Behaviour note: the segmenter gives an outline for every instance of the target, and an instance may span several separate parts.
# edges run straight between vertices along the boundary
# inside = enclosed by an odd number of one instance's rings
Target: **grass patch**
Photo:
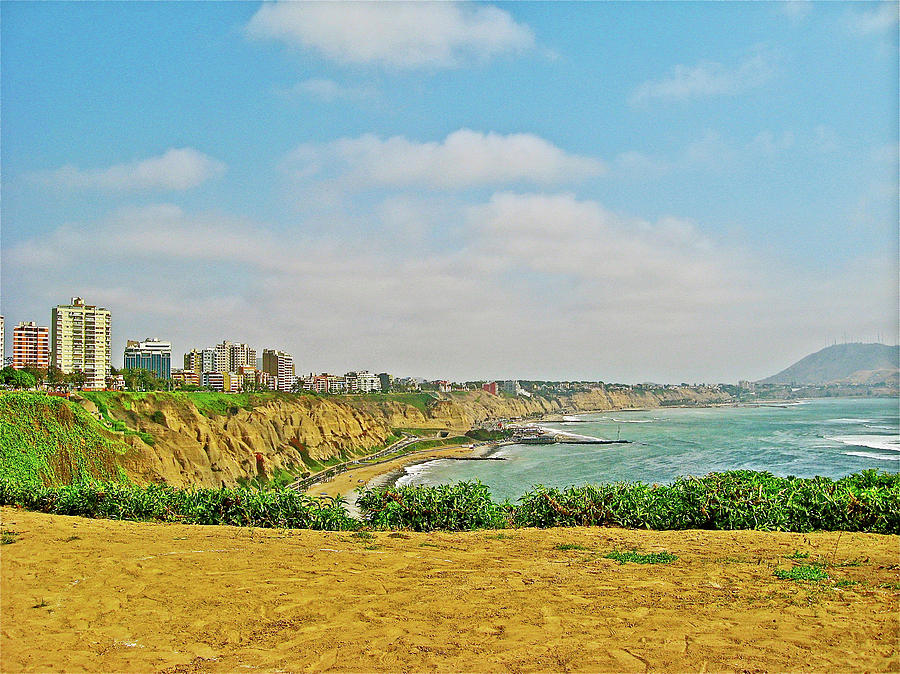
[[[0,533],[0,544],[4,545],[9,544],[16,542],[17,538],[17,532],[10,530],[2,530]]]
[[[424,440],[416,443],[410,447],[410,451],[417,451],[430,449],[439,447],[471,444],[471,439],[464,436],[454,436],[454,437],[434,439]]]
[[[678,559],[677,556],[666,551],[651,553],[641,553],[636,550],[626,551],[621,551],[615,550],[603,556],[605,558],[615,560],[621,565],[626,563],[649,564],[668,564]]]
[[[859,584],[859,581],[852,580],[848,579],[842,579],[835,582],[834,587],[837,588],[845,588],[854,586]]]
[[[397,402],[406,404],[419,410],[423,415],[427,415],[429,406],[437,399],[434,395],[427,393],[368,393],[355,396],[349,396],[344,398],[349,402],[356,398],[367,401],[380,402]]]
[[[800,560],[804,560],[809,558],[810,554],[809,552],[803,552],[796,550],[791,554],[785,557],[789,559]]]
[[[810,581],[817,582],[828,578],[829,576],[821,566],[815,565],[801,565],[788,569],[776,569],[774,575],[778,578],[783,580],[804,581]]]
[[[434,436],[448,429],[444,428],[414,428],[401,427],[392,429],[396,433],[404,433],[418,437]]]
[[[119,475],[117,458],[131,449],[108,431],[91,415],[80,406],[63,398],[36,393],[23,392],[0,394],[0,478],[22,485],[40,486],[65,484],[92,479],[117,480]]]
[[[366,540],[373,539],[375,536],[371,532],[360,530],[351,534],[352,537]]]
[[[576,543],[563,543],[554,545],[554,549],[562,551],[578,550],[579,551],[590,551],[590,548]]]

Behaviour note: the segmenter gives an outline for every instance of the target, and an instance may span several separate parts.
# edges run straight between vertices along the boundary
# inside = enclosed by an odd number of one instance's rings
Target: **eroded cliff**
[[[480,391],[439,394],[326,397],[279,394],[244,395],[161,393],[134,394],[124,393],[85,394],[81,404],[112,428],[123,431],[123,440],[134,448],[121,461],[131,478],[144,482],[164,482],[177,486],[231,486],[240,479],[267,478],[283,470],[297,475],[335,462],[367,454],[391,441],[394,428],[435,428],[464,431],[488,419],[522,417],[544,414],[681,404],[710,404],[727,401],[728,396],[711,388],[681,388],[651,390],[598,388],[559,396],[503,397]]]

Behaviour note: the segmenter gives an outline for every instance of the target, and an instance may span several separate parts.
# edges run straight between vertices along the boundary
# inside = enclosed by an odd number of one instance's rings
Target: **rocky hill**
[[[900,366],[900,350],[898,346],[870,343],[850,343],[831,346],[809,355],[778,373],[760,381],[761,384],[794,384],[803,385],[896,383]]]

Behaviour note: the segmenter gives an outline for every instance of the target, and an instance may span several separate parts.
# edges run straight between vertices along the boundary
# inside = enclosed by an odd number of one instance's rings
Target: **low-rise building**
[[[223,378],[223,392],[236,393],[243,391],[243,384],[244,380],[243,375],[237,372],[224,372],[226,373],[221,373]]]
[[[128,340],[124,352],[124,369],[144,369],[154,373],[159,379],[169,379],[171,375],[171,343],[155,338],[147,338],[143,341]]]
[[[494,395],[498,395],[498,385],[495,381],[493,382],[488,382],[482,385],[483,390]]]
[[[504,393],[512,395],[517,395],[519,385],[517,380],[506,380],[499,382],[499,390]]]
[[[201,386],[217,391],[224,391],[224,375],[220,372],[204,372],[201,376]]]
[[[198,386],[200,385],[200,375],[192,369],[177,369],[171,371],[171,377],[176,383],[193,385]]]
[[[381,381],[379,377],[367,371],[360,371],[356,372],[349,372],[344,375],[345,388],[348,393],[367,393],[381,391]]]

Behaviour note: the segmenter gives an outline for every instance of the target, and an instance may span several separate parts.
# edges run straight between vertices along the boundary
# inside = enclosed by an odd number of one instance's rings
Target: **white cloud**
[[[192,148],[168,149],[163,155],[135,162],[119,164],[101,169],[80,169],[69,164],[53,171],[36,174],[39,180],[70,189],[87,189],[113,191],[160,190],[183,191],[197,186],[208,180],[220,175],[226,170],[224,164]]]
[[[814,148],[823,153],[830,153],[840,148],[840,140],[835,130],[831,127],[824,125],[818,125],[814,130],[814,137],[812,143]]]
[[[863,261],[844,270],[831,267],[809,273],[710,240],[697,224],[673,217],[650,222],[610,212],[597,203],[568,194],[502,193],[467,209],[436,214],[433,201],[390,199],[381,209],[384,222],[369,218],[356,236],[308,235],[302,227],[287,230],[217,214],[193,214],[168,204],[121,210],[98,222],[78,222],[3,248],[3,298],[29,321],[74,294],[112,309],[114,354],[121,354],[125,339],[155,335],[173,341],[176,353],[228,339],[292,351],[300,371],[367,369],[433,377],[601,378],[607,380],[727,381],[770,374],[780,355],[855,325],[860,330],[888,332],[896,327],[896,262]],[[437,218],[462,222],[459,241],[437,247],[397,245],[405,230],[432,229]]]
[[[443,2],[334,3],[328,2],[280,2],[263,4],[247,25],[247,33],[255,39],[274,39],[293,46],[317,50],[329,59],[346,64],[371,64],[396,69],[455,67],[471,59],[482,60],[501,54],[531,48],[535,41],[528,26],[516,22],[509,13],[493,6]]]
[[[291,96],[296,95],[307,97],[327,103],[343,101],[348,102],[356,102],[376,98],[377,90],[372,85],[348,85],[336,82],[333,80],[321,78],[312,78],[297,83],[292,87],[280,93]]]
[[[660,80],[645,82],[635,89],[630,99],[633,105],[657,100],[666,101],[685,101],[693,99],[724,95],[734,95],[761,86],[773,77],[776,71],[776,58],[771,52],[757,48],[752,54],[737,65],[732,67],[716,62],[704,61],[692,66],[679,64],[674,67],[668,77]]]
[[[781,13],[797,23],[806,17],[813,8],[813,3],[809,0],[786,0],[781,2],[776,3],[776,6]]]
[[[750,148],[764,155],[774,155],[794,147],[795,139],[793,132],[787,131],[777,135],[768,129],[759,133],[750,144]]]
[[[896,30],[900,13],[897,2],[880,2],[877,7],[868,11],[850,13],[848,21],[851,32],[860,35],[867,35],[885,32],[891,30],[896,34]]]
[[[415,142],[399,136],[383,139],[369,133],[356,138],[345,138],[323,144],[306,144],[299,147],[289,157],[286,166],[295,179],[306,180],[313,178],[328,179],[337,174],[345,187],[373,186],[402,186],[419,185],[439,189],[460,189],[474,186],[523,182],[553,184],[580,180],[603,173],[605,168],[602,162],[594,158],[570,154],[538,136],[530,134],[509,134],[484,133],[463,129],[450,134],[441,142]]]

